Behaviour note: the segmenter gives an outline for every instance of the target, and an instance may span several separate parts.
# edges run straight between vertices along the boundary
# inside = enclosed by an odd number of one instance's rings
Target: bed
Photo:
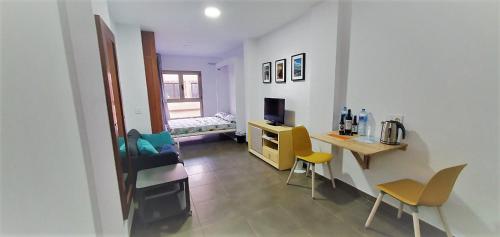
[[[220,112],[211,117],[200,117],[196,118],[176,119],[170,120],[168,123],[168,129],[171,134],[173,138],[178,138],[211,134],[230,133],[234,133],[236,130],[236,124],[234,115],[229,114]]]

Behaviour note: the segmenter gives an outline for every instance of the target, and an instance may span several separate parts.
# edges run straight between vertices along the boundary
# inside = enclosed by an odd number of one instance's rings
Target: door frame
[[[99,15],[94,15],[95,19],[101,64],[107,107],[111,138],[118,183],[123,220],[127,219],[132,201],[133,194],[135,186],[135,179],[130,157],[127,152],[126,158],[128,161],[128,169],[129,177],[126,178],[130,181],[126,183],[123,176],[123,171],[122,162],[118,146],[116,132],[120,133],[121,128],[126,144],[127,142],[127,136],[124,123],[122,100],[119,81],[118,66],[116,56],[116,45],[113,33]],[[118,104],[114,107],[120,107],[117,111],[121,117],[121,121],[117,121],[118,131],[115,126],[114,120],[113,103],[111,90],[116,89],[117,94],[112,93],[114,98]],[[108,74],[111,70],[115,70],[116,76],[116,88],[110,88],[110,79],[113,84],[113,78],[109,78]],[[115,62],[110,62],[109,48],[106,42],[108,42],[111,41],[114,54],[111,59]]]

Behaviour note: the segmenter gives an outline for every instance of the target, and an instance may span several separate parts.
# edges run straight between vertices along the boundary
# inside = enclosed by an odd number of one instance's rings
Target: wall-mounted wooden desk
[[[366,143],[360,142],[352,138],[345,140],[331,136],[327,134],[322,134],[318,135],[312,135],[311,138],[324,142],[331,144],[340,148],[343,148],[351,151],[354,156],[359,164],[363,169],[369,169],[370,160],[372,156],[377,154],[386,152],[394,150],[406,150],[407,144],[402,143],[398,145],[388,145],[377,142],[378,143]]]

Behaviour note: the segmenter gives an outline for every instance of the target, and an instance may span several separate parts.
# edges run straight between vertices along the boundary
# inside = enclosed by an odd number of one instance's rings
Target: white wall
[[[215,65],[221,58],[203,57],[182,56],[162,55],[162,64],[161,66],[162,70],[170,70],[201,71],[202,77],[203,108],[204,112],[204,116],[212,116],[216,113],[221,111],[224,112],[229,112],[229,90],[227,72],[217,69]]]
[[[244,70],[243,59],[244,61],[243,52],[243,47],[238,47],[223,54],[223,59],[216,64],[217,68],[223,68],[227,70],[228,79],[229,95],[229,113],[236,115],[236,131],[242,133],[246,133],[245,99]]]
[[[246,125],[247,121],[245,103],[246,105],[246,96],[244,70],[244,60],[243,56],[240,56],[235,59],[233,66],[234,80],[234,99],[235,103],[236,127],[237,132],[242,133],[246,133]]]
[[[234,66],[230,65],[227,65],[223,67],[226,68],[228,75],[229,96],[229,112],[232,114],[236,114],[236,72]]]
[[[144,65],[143,57],[141,31],[140,26],[118,23],[114,22],[110,15],[108,4],[108,0],[91,0],[93,13],[99,15],[104,21],[114,34],[116,45],[117,58],[119,70],[120,83],[120,87],[122,94],[122,101],[126,130],[136,129],[141,133],[151,133],[151,124]]]
[[[122,24],[116,23],[114,32],[117,50],[117,56],[120,80],[120,84],[126,129],[136,129],[142,133],[151,133],[151,124],[145,72],[142,44],[141,31],[140,26]]]
[[[1,131],[2,147],[0,151],[1,161],[1,233],[9,235],[116,236],[128,236],[127,223],[122,220],[121,208],[111,143],[94,20],[90,1],[78,1],[66,2],[46,1],[42,3],[28,2],[2,2],[2,36],[1,107]],[[26,70],[26,55],[30,55],[30,70]],[[33,140],[28,144],[26,138]]]
[[[217,111],[230,112],[231,110],[230,106],[231,102],[230,90],[230,86],[233,82],[230,82],[229,73],[228,67],[218,68],[219,75],[216,80],[217,107]]]
[[[4,57],[3,50],[3,37],[0,37],[0,92],[2,92],[3,88],[2,84],[3,80],[3,61]],[[4,34],[3,33],[2,29],[4,20],[3,15],[4,4],[0,3],[0,33]],[[0,136],[0,171],[3,170],[2,159],[3,161],[3,153],[1,152],[3,149],[3,140],[1,135]],[[3,134],[3,122],[2,118],[3,116],[0,116],[0,135],[1,134]],[[2,206],[3,202],[2,200],[1,189],[0,190],[0,214],[2,211]],[[3,98],[0,94],[0,104],[1,106],[3,102]],[[0,223],[3,223],[3,215],[0,215]],[[0,175],[0,184],[3,184],[2,177],[2,175]],[[2,111],[0,107],[0,115],[1,115]]]
[[[259,66],[259,62],[257,60],[258,49],[256,39],[247,39],[244,43],[243,47],[244,57],[243,63],[244,67],[244,86],[245,118],[245,131],[247,131],[247,123],[249,119],[256,118],[255,116],[250,116],[250,112],[254,111],[250,106],[256,102],[251,103],[250,100],[254,100],[256,98],[255,94],[258,89],[256,86],[255,77],[258,76],[258,72],[261,72],[261,66]],[[259,98],[260,96],[256,97]]]
[[[98,215],[94,220],[98,234],[105,236],[127,236],[132,222],[130,216],[128,220],[123,221],[113,151],[108,117],[104,91],[104,86],[97,42],[95,24],[90,1],[71,1],[64,4],[67,11],[67,24],[62,24],[66,41],[67,54],[69,58],[69,65],[74,71],[72,82],[76,108],[84,151],[88,180],[93,184],[90,188],[90,194]],[[133,213],[132,208],[129,214]]]
[[[262,119],[262,98],[269,96],[287,98],[287,108],[296,111],[296,124],[305,124],[312,133],[329,131],[337,123],[339,110],[345,103],[356,111],[366,107],[374,116],[373,124],[378,124],[390,114],[403,114],[408,132],[408,150],[385,154],[372,160],[370,170],[362,170],[349,152],[340,153],[333,164],[336,177],[373,196],[377,195],[376,184],[402,178],[411,178],[426,182],[436,171],[449,166],[464,163],[468,164],[458,181],[451,198],[444,208],[454,234],[458,236],[492,236],[498,232],[500,207],[499,194],[495,187],[499,187],[500,181],[497,168],[499,164],[498,118],[499,114],[498,88],[498,5],[493,1],[440,2],[436,1],[416,2],[355,1],[353,6],[348,2],[342,2],[338,11],[338,38],[337,33],[337,5],[332,2],[323,3],[297,21],[260,38],[247,40],[244,46],[245,68],[246,110],[248,119]],[[274,84],[265,85],[261,81],[261,63],[269,61],[273,62],[281,58],[287,58],[287,84]],[[306,82],[289,82],[290,55],[301,52],[307,53]],[[423,220],[442,229],[436,211],[423,207],[420,214]],[[329,151],[326,146],[315,143],[315,150]],[[326,174],[321,168],[317,173]],[[389,204],[397,204],[388,199]]]
[[[498,42],[499,40],[500,42],[500,30],[497,30],[497,51],[496,65],[499,65],[500,61],[500,46]],[[500,27],[500,4],[498,1],[497,4],[497,29]],[[497,83],[497,100],[500,105],[500,94],[499,96],[500,88],[500,83]],[[500,67],[497,66],[497,80],[500,80]],[[498,142],[497,149],[497,155],[500,156],[500,141],[496,141]],[[497,170],[500,170],[500,163],[497,159]],[[497,189],[497,197],[500,197],[500,189]],[[497,175],[497,182],[500,183],[500,175]],[[499,211],[500,209],[500,202],[497,202],[497,207]],[[497,131],[498,129],[497,135],[500,134],[500,126],[498,126]],[[499,119],[500,117],[500,110],[497,111],[498,115],[497,115]],[[497,225],[497,231],[500,231],[500,225]]]
[[[496,34],[498,30],[496,6],[494,1],[442,2],[354,2],[352,10],[352,19],[350,57],[347,98],[348,105],[357,111],[365,106],[373,114],[378,125],[388,114],[397,113],[405,114],[405,126],[409,132],[407,142],[409,146],[407,151],[390,153],[372,159],[370,170],[361,170],[352,155],[345,151],[341,170],[337,169],[337,176],[342,171],[341,179],[372,195],[376,195],[375,184],[402,178],[411,178],[425,182],[440,169],[457,164],[468,163],[458,180],[449,201],[443,206],[454,234],[458,236],[493,236],[500,223],[498,203],[499,171],[494,164],[499,162],[498,145],[498,94],[497,55],[498,39]],[[435,210],[422,207],[421,214],[422,219],[440,228],[441,224]]]
[[[305,15],[275,31],[258,39],[250,40],[245,43],[245,67],[247,120],[263,120],[264,97],[286,98],[286,109],[294,112],[295,125],[305,125],[311,133],[328,131],[332,129],[333,104],[333,90],[335,74],[335,64],[337,13],[338,5],[336,1],[328,1],[315,7]],[[290,64],[291,56],[300,53],[306,53],[306,81],[290,81]],[[275,61],[283,58],[287,59],[286,72],[286,84],[275,83]],[[272,84],[266,84],[262,83],[261,67],[264,62],[272,62]],[[329,152],[329,146],[322,144],[315,144],[321,149]]]
[[[2,144],[1,156],[2,170],[1,197],[2,234],[15,235],[73,235],[92,236],[96,234],[92,204],[85,166],[78,121],[73,97],[72,86],[69,78],[71,73],[67,60],[58,3],[54,1],[47,1],[42,3],[28,2],[2,2],[2,46],[2,69],[1,76],[2,90],[0,94],[2,98],[1,110]],[[29,62],[25,61],[29,55]]]
[[[115,28],[115,24],[113,20],[111,19],[108,4],[108,0],[90,0],[92,8],[93,14],[99,15],[112,31],[114,32]]]

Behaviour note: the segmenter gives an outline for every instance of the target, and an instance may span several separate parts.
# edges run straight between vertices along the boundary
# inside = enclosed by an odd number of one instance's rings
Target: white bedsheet
[[[219,130],[234,129],[236,128],[236,123],[227,121],[217,117],[202,117],[198,118],[176,119],[168,121],[169,126],[169,130],[172,135],[188,134],[202,132]]]

